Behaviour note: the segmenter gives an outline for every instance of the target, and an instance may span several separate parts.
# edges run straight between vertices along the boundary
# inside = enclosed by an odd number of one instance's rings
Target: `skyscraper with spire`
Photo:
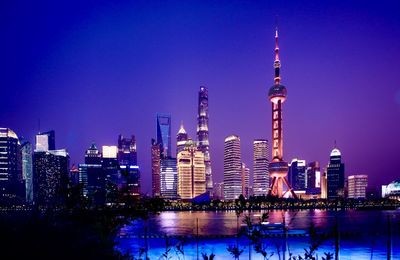
[[[198,148],[204,155],[205,164],[206,168],[205,170],[206,180],[206,191],[211,194],[213,189],[211,162],[209,148],[209,140],[208,123],[209,119],[208,106],[208,90],[205,86],[201,86],[199,91],[198,106],[198,115],[197,120],[198,118],[197,134]]]
[[[181,122],[180,128],[177,134],[176,154],[179,154],[179,152],[183,151],[185,147],[186,143],[188,140],[188,135],[185,130],[184,127],[183,122]]]
[[[282,116],[282,107],[287,95],[286,87],[280,84],[281,79],[280,74],[281,63],[279,58],[278,35],[278,31],[276,28],[275,37],[275,47],[274,76],[274,85],[269,90],[268,96],[272,104],[272,161],[269,165],[269,170],[272,180],[271,184],[270,195],[279,197],[283,197],[287,192],[291,193],[293,197],[297,197],[286,178],[288,171],[288,163],[283,160],[283,139]],[[286,185],[286,190],[284,193],[284,185]]]

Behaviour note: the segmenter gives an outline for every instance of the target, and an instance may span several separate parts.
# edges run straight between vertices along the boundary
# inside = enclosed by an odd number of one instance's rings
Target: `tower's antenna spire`
[[[275,85],[281,84],[280,83],[280,69],[281,65],[279,57],[279,53],[278,36],[278,27],[276,27],[275,34],[275,59],[274,63],[275,75],[274,79]]]

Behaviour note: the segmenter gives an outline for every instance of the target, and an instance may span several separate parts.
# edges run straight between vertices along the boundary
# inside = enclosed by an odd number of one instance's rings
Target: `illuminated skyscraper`
[[[21,165],[20,146],[18,137],[15,132],[8,128],[0,128],[0,204],[20,202],[25,202],[25,187],[23,179]]]
[[[79,181],[83,187],[83,195],[90,198],[94,204],[99,205],[104,204],[106,192],[105,187],[105,173],[102,168],[102,154],[93,142],[92,145],[86,150],[85,155],[85,163],[78,166],[79,170]]]
[[[266,196],[269,188],[269,171],[268,148],[268,141],[263,139],[258,139],[253,141],[253,192],[254,196]]]
[[[180,198],[185,200],[194,198],[206,192],[205,163],[204,159],[204,155],[195,145],[191,140],[189,140],[184,150],[177,154],[177,158],[178,180],[178,194]]]
[[[161,148],[161,157],[163,158],[167,158],[171,157],[171,116],[167,114],[157,114],[157,143],[159,143]]]
[[[188,140],[188,135],[185,130],[182,122],[179,130],[177,134],[177,149],[176,154],[177,154],[182,151],[183,151],[186,145],[186,143]]]
[[[289,165],[288,177],[288,181],[295,191],[296,190],[305,190],[306,188],[306,162],[305,160],[293,159]]]
[[[174,199],[178,198],[178,176],[177,163],[177,159],[173,158],[163,158],[160,162],[160,189],[161,197],[165,198],[166,199]]]
[[[55,132],[56,131],[52,130],[47,132],[37,134],[36,137],[36,147],[35,151],[44,151],[55,150]]]
[[[365,199],[366,197],[366,191],[368,183],[368,176],[366,175],[350,175],[352,176],[348,176],[348,198],[352,198],[357,199],[361,198]]]
[[[119,175],[119,165],[117,156],[118,152],[118,146],[102,146],[102,170],[104,175],[105,181],[106,199],[106,203],[113,203],[117,202],[118,187]]]
[[[268,93],[269,99],[272,103],[272,161],[269,165],[269,170],[271,178],[272,178],[270,194],[280,198],[284,196],[286,192],[290,192],[294,198],[297,198],[286,178],[288,171],[288,166],[287,162],[283,160],[283,138],[282,115],[282,109],[283,103],[286,99],[287,93],[286,87],[280,84],[280,69],[281,65],[279,57],[278,36],[278,32],[276,29],[275,38],[275,52],[274,71],[275,69],[274,85],[270,88]],[[286,190],[284,194],[284,185],[287,185]]]
[[[129,197],[136,196],[136,197],[140,195],[140,172],[139,167],[137,164],[137,159],[136,140],[134,135],[131,135],[131,138],[124,138],[121,134],[118,137],[118,152],[117,156],[118,160],[119,168],[118,182],[117,183],[120,194],[126,198]]]
[[[32,144],[29,142],[25,140],[26,141],[21,141],[21,146],[22,168],[22,176],[25,182],[25,186],[26,200],[29,204],[33,202],[33,153]]]
[[[129,138],[125,138],[121,135],[119,135],[118,138],[118,156],[117,154],[119,164],[122,165],[137,165],[137,160],[136,143],[135,136],[133,135]]]
[[[330,155],[330,163],[328,164],[327,171],[327,194],[328,198],[336,198],[343,197],[344,195],[344,184],[345,180],[344,165],[341,160],[341,152],[335,147],[332,151]]]
[[[247,167],[246,167],[245,163],[242,163],[241,168],[241,179],[242,193],[241,193],[245,198],[249,198],[249,185],[250,173],[250,169]]]
[[[201,86],[199,91],[198,106],[198,114],[197,121],[198,119],[197,133],[198,149],[204,154],[204,158],[206,167],[206,191],[212,194],[213,187],[212,174],[211,163],[209,147],[209,130],[208,125],[209,127],[208,96],[208,90],[205,86]]]
[[[160,176],[161,170],[160,166],[161,162],[161,158],[160,157],[161,153],[160,144],[158,143],[153,139],[151,141],[151,158],[152,178],[152,195],[153,197],[157,197],[161,196],[161,181]],[[175,169],[176,167],[176,161],[175,163]]]
[[[241,171],[241,161],[240,142],[240,138],[235,135],[231,135],[225,138],[224,149],[224,200],[233,200],[238,198],[242,192]]]
[[[34,169],[33,188],[34,200],[37,205],[46,206],[55,206],[64,204],[67,193],[66,193],[68,185],[69,169],[69,156],[66,150],[34,151]]]
[[[321,186],[321,177],[320,166],[318,161],[315,161],[310,163],[309,162],[306,173],[307,179],[307,188],[320,188]]]

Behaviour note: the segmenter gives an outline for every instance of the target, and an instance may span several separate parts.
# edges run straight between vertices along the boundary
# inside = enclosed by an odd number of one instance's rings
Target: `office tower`
[[[326,199],[328,198],[328,194],[327,179],[327,172],[325,168],[321,174],[321,197],[322,199]]]
[[[118,150],[117,146],[102,146],[102,169],[104,173],[105,177],[106,202],[107,203],[116,203],[119,198],[118,190],[119,172],[119,167],[117,155],[118,154]]]
[[[336,198],[343,197],[344,195],[344,186],[345,182],[344,171],[344,163],[342,163],[341,158],[341,154],[339,150],[335,147],[332,151],[330,155],[330,161],[327,168],[327,194],[328,198]]]
[[[253,143],[253,192],[254,196],[266,196],[269,189],[269,171],[268,148],[268,141],[263,139],[256,139]]]
[[[37,205],[49,207],[57,206],[61,206],[64,204],[67,193],[69,169],[69,156],[66,150],[62,149],[63,150],[35,151],[34,154],[34,161],[33,159],[34,171],[33,188],[34,200]]]
[[[350,175],[352,176],[348,176],[348,198],[352,198],[357,199],[361,198],[364,199],[366,198],[366,191],[368,183],[368,176],[366,175]]]
[[[214,182],[213,189],[213,198],[216,199],[223,200],[224,198],[224,183],[222,182]]]
[[[47,132],[37,134],[36,137],[36,147],[35,151],[44,151],[55,150],[55,132],[56,131],[52,130]]]
[[[280,84],[280,69],[281,65],[279,57],[278,36],[278,30],[276,30],[275,37],[275,52],[274,71],[275,69],[274,85],[270,88],[268,93],[269,99],[272,103],[272,161],[269,165],[269,172],[272,179],[270,193],[272,196],[276,196],[280,198],[284,196],[286,192],[290,192],[294,198],[297,198],[286,178],[288,171],[288,166],[287,162],[283,160],[283,140],[282,117],[282,107],[287,95],[287,91],[286,87]],[[284,185],[288,186],[286,191],[284,194]]]
[[[178,194],[180,198],[185,200],[192,199],[206,192],[205,163],[204,159],[204,155],[195,145],[193,141],[189,140],[184,150],[180,152],[177,156],[178,183]]]
[[[161,158],[159,169],[160,169],[159,173],[160,183],[160,195],[157,195],[167,199],[177,199],[178,197],[178,180],[177,159],[175,158],[163,158],[162,160]]]
[[[204,154],[204,158],[206,167],[206,188],[207,192],[212,193],[213,186],[212,175],[211,163],[209,147],[209,132],[208,124],[209,120],[208,103],[208,90],[205,86],[201,86],[199,91],[198,104],[198,114],[197,121],[198,119],[197,132],[198,149]]]
[[[167,114],[157,114],[157,143],[161,145],[161,157],[163,158],[167,158],[171,157],[171,116]]]
[[[306,162],[305,160],[293,159],[289,164],[288,177],[288,181],[291,186],[294,190],[305,190],[306,188]]]
[[[13,204],[17,203],[21,203],[25,201],[25,186],[22,174],[22,164],[19,140],[15,132],[8,128],[0,128],[0,204],[7,204],[9,203]]]
[[[137,165],[137,158],[136,143],[135,136],[133,135],[129,138],[125,138],[121,135],[119,135],[118,138],[118,153],[117,155],[119,164],[122,165]]]
[[[88,197],[95,205],[99,205],[104,204],[105,200],[105,174],[102,168],[102,154],[93,142],[90,147],[85,151],[85,164],[78,164],[79,172],[79,181],[82,185],[83,192],[83,196]]]
[[[32,144],[29,142],[25,140],[26,141],[21,141],[21,148],[20,148],[22,160],[22,175],[25,182],[25,184],[26,202],[31,203],[33,202],[33,155]]]
[[[240,138],[235,135],[231,135],[225,138],[224,147],[224,200],[233,200],[239,198],[242,191],[241,178],[241,163],[240,142]]]
[[[250,169],[247,167],[246,167],[245,163],[242,163],[241,166],[241,179],[242,193],[241,193],[245,198],[249,198],[249,187]]]
[[[307,177],[307,183],[306,187],[309,188],[320,188],[321,186],[321,177],[320,166],[318,161],[313,161],[315,162],[310,162],[307,167],[306,175]]]
[[[136,197],[140,195],[140,171],[137,162],[136,140],[134,135],[131,136],[131,138],[124,138],[121,134],[118,137],[118,151],[117,156],[120,169],[118,177],[118,189],[121,195],[126,198],[129,197]]]
[[[177,143],[176,154],[177,154],[182,151],[183,151],[186,145],[186,143],[188,140],[188,135],[185,130],[183,124],[183,122],[181,122],[181,125],[179,130],[177,134]]]
[[[161,180],[160,176],[161,170],[161,163],[160,152],[161,154],[160,144],[158,143],[153,139],[151,141],[151,158],[152,178],[152,195],[153,197],[157,197],[161,196]],[[175,163],[175,169],[176,167],[176,161]]]

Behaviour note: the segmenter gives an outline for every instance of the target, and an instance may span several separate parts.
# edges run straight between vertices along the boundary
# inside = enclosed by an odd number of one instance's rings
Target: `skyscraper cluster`
[[[197,140],[193,141],[189,137],[182,122],[176,137],[176,152],[174,157],[171,152],[171,116],[167,114],[158,114],[156,122],[157,135],[157,139],[152,139],[151,146],[152,182],[152,195],[168,199],[179,199],[190,200],[201,195],[206,193],[210,196],[213,186],[210,153],[209,149],[208,114],[208,90],[205,86],[200,86],[198,101],[197,130]]]
[[[124,203],[130,198],[138,197],[140,193],[140,173],[137,164],[136,142],[135,137],[125,138],[120,135],[116,146],[103,146],[100,152],[94,143],[85,151],[85,163],[70,167],[70,158],[66,149],[56,149],[55,131],[41,132],[35,136],[35,149],[25,138],[19,138],[10,128],[0,128],[0,195],[1,205],[34,204],[40,207],[64,207],[73,187],[79,187],[80,195],[94,205],[103,205],[107,203]]]

